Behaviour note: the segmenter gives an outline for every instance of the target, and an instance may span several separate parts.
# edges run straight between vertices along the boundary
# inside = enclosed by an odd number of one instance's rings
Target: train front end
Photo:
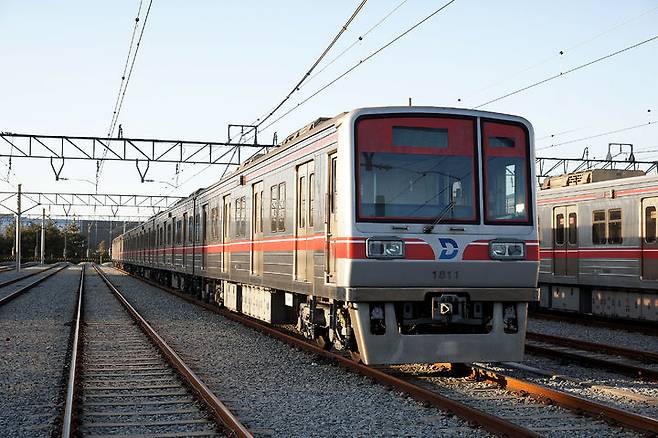
[[[414,107],[395,107],[357,110],[347,116],[341,129],[341,156],[352,160],[340,163],[339,178],[336,185],[340,207],[347,213],[336,216],[338,229],[348,231],[335,241],[335,282],[344,297],[361,359],[368,364],[392,364],[418,362],[516,361],[523,358],[528,303],[538,300],[537,282],[539,258],[534,202],[533,130],[529,122],[520,117],[468,110]]]

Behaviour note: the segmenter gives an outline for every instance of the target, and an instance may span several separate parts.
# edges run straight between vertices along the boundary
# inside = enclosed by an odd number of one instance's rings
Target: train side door
[[[579,244],[578,221],[578,214],[576,206],[566,206],[566,216],[567,220],[566,227],[566,241],[567,251],[565,265],[566,263],[566,276],[578,276],[579,262],[578,250]]]
[[[187,213],[183,213],[182,231],[181,242],[182,262],[182,266],[185,267],[186,265],[187,256],[188,222],[188,218],[187,220],[188,215]]]
[[[222,268],[223,272],[229,272],[230,256],[227,245],[230,240],[230,219],[231,205],[229,195],[223,197],[222,220]]]
[[[658,280],[658,254],[657,223],[658,198],[647,198],[642,200],[642,246],[642,280]]]
[[[553,210],[553,274],[562,276],[566,274],[566,259],[567,255],[566,234],[566,207],[555,207]]]
[[[201,230],[202,236],[202,248],[201,255],[202,253],[201,263],[201,269],[207,269],[207,258],[208,250],[207,246],[208,242],[208,225],[207,227],[208,221],[208,204],[204,204],[202,207]]]
[[[329,157],[327,192],[325,198],[325,222],[326,226],[325,241],[325,269],[327,282],[331,283],[335,282],[336,263],[335,244],[332,246],[332,239],[335,243],[334,235],[337,231],[336,211],[337,191],[337,180],[336,176],[337,168],[337,154],[333,152]]]
[[[252,218],[251,222],[252,226],[252,243],[251,247],[252,263],[252,273],[255,275],[262,275],[263,267],[263,253],[262,249],[263,229],[263,183],[260,182],[253,185],[252,194]]]
[[[299,281],[310,281],[313,276],[313,251],[308,249],[312,244],[307,240],[313,235],[313,219],[310,214],[312,197],[309,180],[314,180],[313,167],[313,162],[308,162],[297,167],[297,195],[296,214],[295,265],[296,279]]]
[[[563,276],[576,276],[578,273],[578,215],[576,206],[562,206],[553,208],[553,274]]]

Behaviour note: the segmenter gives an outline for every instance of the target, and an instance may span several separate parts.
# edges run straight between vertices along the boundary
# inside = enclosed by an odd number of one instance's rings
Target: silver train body
[[[537,277],[539,260],[534,201],[533,131],[530,123],[519,117],[477,111],[428,107],[361,108],[330,119],[320,119],[291,135],[280,146],[261,156],[255,157],[211,187],[204,189],[113,240],[113,261],[127,269],[202,296],[228,308],[271,323],[296,323],[301,332],[328,345],[353,351],[367,364],[520,360],[523,356],[528,302],[538,301]]]
[[[539,280],[541,291],[540,306],[550,308],[618,318],[658,321],[658,244],[656,240],[656,210],[658,206],[658,176],[646,176],[639,171],[594,170],[553,178],[552,186],[538,192],[538,207],[541,262]]]

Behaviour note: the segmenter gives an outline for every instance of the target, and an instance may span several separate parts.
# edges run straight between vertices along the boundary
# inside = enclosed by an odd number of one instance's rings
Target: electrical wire
[[[317,90],[312,94],[262,129],[262,131],[267,129],[294,111],[302,105],[325,90],[371,59],[420,26],[445,9],[457,0],[451,0],[446,3],[425,17],[414,24],[385,44],[374,51],[344,72],[340,75]],[[210,165],[207,166],[185,180],[178,186],[181,187],[192,179],[208,169]],[[260,149],[254,153],[256,154],[260,152],[264,149]],[[248,137],[246,141],[250,141]]]
[[[658,120],[654,120],[648,122],[614,130],[609,131],[602,133],[580,138],[562,142],[554,144],[548,146],[540,147],[536,149],[537,151],[549,149],[560,146],[587,140],[597,138],[608,135],[631,130],[639,128],[657,124]]]
[[[134,24],[133,28],[130,42],[129,49],[121,78],[120,87],[117,94],[110,124],[108,131],[107,137],[110,138],[112,134],[114,124],[114,120],[116,116],[119,102],[126,78],[126,74],[133,49],[135,37],[139,23],[139,18],[140,18],[143,0],[140,0],[137,15],[134,20]]]
[[[141,29],[139,37],[137,42],[128,73],[118,106],[115,112],[113,121],[110,128],[108,138],[112,136],[121,111],[125,96],[137,57],[144,33],[148,20],[153,2],[153,0],[150,0],[145,16]],[[107,154],[107,148],[105,148],[103,152],[103,157],[100,161],[96,175],[96,190],[98,189],[98,185],[104,164],[104,160]]]
[[[546,83],[558,78],[565,76],[570,73],[577,71],[592,65],[615,56],[653,41],[658,40],[658,35],[653,36],[653,37],[616,51],[568,70],[536,82],[496,98],[490,100],[472,108],[477,109],[520,93],[527,90]]]
[[[277,104],[262,120],[257,121],[256,125],[257,127],[261,125],[267,120],[287,102],[293,94],[299,90],[299,88],[304,81],[308,79],[312,72],[323,59],[336,43],[352,22],[367,2],[367,0],[362,0],[352,14],[334,37],[330,43],[312,65],[282,101]]]
[[[364,64],[405,36],[445,9],[457,0],[451,0],[446,3],[398,35],[388,42],[371,53],[338,76],[330,81],[283,114],[273,121],[264,128],[260,130],[263,131],[275,124],[313,98],[349,74],[360,66]]]
[[[470,94],[470,98],[503,83],[528,71],[532,70],[566,54],[567,55],[572,51],[577,48],[587,44],[619,28],[623,27],[636,20],[658,9],[658,5],[613,26],[602,31],[589,38],[579,42],[563,50],[561,50],[556,54],[549,56],[534,64],[511,73],[505,75],[505,78],[490,84]]]
[[[401,8],[405,4],[409,1],[407,0],[403,0],[391,10],[382,18],[376,23],[372,26],[364,33],[358,37],[355,41],[336,56],[326,63],[324,67],[323,67],[306,80],[300,88],[304,87],[315,78],[323,72],[335,62],[343,56],[358,44],[362,43],[365,38],[373,31],[387,20],[391,16]]]

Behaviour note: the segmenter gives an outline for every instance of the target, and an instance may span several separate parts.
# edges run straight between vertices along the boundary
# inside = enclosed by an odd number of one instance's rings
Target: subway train
[[[658,176],[635,170],[593,169],[546,179],[537,195],[540,250],[540,265],[539,284],[541,291],[540,307],[622,319],[658,321],[658,245],[657,236]]]
[[[327,347],[350,352],[366,364],[386,364],[522,360],[529,303],[538,301],[539,248],[535,213],[533,128],[521,117],[474,110],[411,106],[355,109],[332,118],[320,118],[297,131],[267,153],[253,157],[212,186],[199,190],[112,241],[113,263],[133,273],[194,294],[231,310],[274,324],[296,324],[298,331]]]

